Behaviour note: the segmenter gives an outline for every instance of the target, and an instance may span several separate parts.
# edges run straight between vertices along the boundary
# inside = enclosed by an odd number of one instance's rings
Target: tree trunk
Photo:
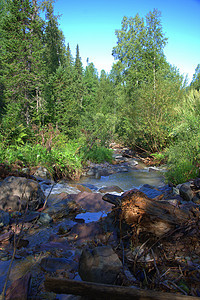
[[[113,204],[118,207],[120,207],[121,212],[120,216],[121,220],[125,220],[127,224],[137,228],[137,232],[149,232],[159,237],[178,227],[185,226],[194,216],[191,211],[184,210],[171,204],[167,201],[156,200],[148,198],[143,192],[137,191],[131,191],[127,195],[120,197],[109,194],[105,194],[102,198],[103,200]]]
[[[165,293],[152,291],[143,290],[132,287],[128,287],[109,285],[102,284],[89,282],[78,281],[66,279],[46,278],[44,283],[46,290],[51,291],[58,294],[71,294],[76,295],[87,296],[87,299],[104,300],[108,299],[109,300],[169,300],[173,299],[176,300],[192,300],[197,298],[188,296],[178,295],[170,293]]]

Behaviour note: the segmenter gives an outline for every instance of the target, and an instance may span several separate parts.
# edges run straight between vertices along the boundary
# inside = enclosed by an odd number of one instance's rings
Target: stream
[[[55,195],[62,193],[77,194],[81,191],[77,188],[81,186],[80,185],[89,189],[94,193],[99,193],[100,188],[111,187],[118,187],[125,192],[134,188],[140,189],[147,194],[151,198],[155,197],[160,194],[152,195],[152,189],[148,187],[161,188],[165,186],[164,177],[164,169],[159,169],[161,170],[146,167],[143,163],[139,163],[140,169],[135,169],[129,168],[128,172],[120,172],[116,173],[106,176],[101,176],[100,178],[96,178],[92,176],[83,177],[77,182],[68,181],[55,184],[53,188],[50,186],[44,190],[46,197],[51,190],[51,195]],[[99,211],[86,211],[77,215],[77,219],[82,219],[86,223],[97,221],[102,217],[106,216],[108,211],[103,208]],[[120,195],[124,192],[119,193],[114,190],[110,192],[117,195]],[[155,189],[153,193],[156,193]]]
[[[94,175],[83,177],[77,182],[63,180],[53,184],[47,178],[38,180],[43,191],[47,198],[47,203],[45,209],[41,211],[29,211],[23,215],[21,213],[11,216],[10,224],[1,229],[0,266],[0,293],[2,292],[10,266],[11,266],[7,284],[11,297],[6,299],[14,299],[13,295],[20,293],[24,296],[25,287],[28,291],[29,282],[24,279],[27,273],[32,277],[30,285],[30,299],[47,299],[58,300],[81,299],[79,297],[49,292],[44,285],[45,278],[51,277],[55,279],[67,279],[79,281],[83,280],[87,281],[98,282],[97,273],[91,275],[97,276],[90,280],[88,272],[81,273],[81,260],[89,253],[89,265],[85,264],[90,272],[96,269],[96,261],[100,261],[98,265],[98,272],[107,278],[107,274],[114,272],[114,277],[119,275],[115,264],[117,259],[121,265],[122,258],[125,277],[121,278],[119,284],[124,286],[124,282],[132,286],[141,287],[144,281],[144,268],[149,268],[150,264],[155,265],[155,258],[163,262],[163,253],[167,253],[166,263],[170,263],[167,270],[171,272],[168,279],[177,278],[177,271],[181,272],[178,278],[182,278],[182,269],[177,267],[171,267],[171,257],[177,266],[178,260],[188,268],[195,267],[199,276],[199,247],[192,245],[195,240],[198,244],[199,237],[195,238],[200,229],[190,228],[195,231],[188,232],[188,239],[185,243],[185,235],[181,232],[174,236],[174,242],[170,243],[171,235],[164,246],[160,243],[158,248],[153,238],[154,251],[148,253],[148,246],[142,249],[145,245],[142,234],[141,241],[142,245],[138,244],[138,238],[120,217],[120,209],[113,208],[112,204],[102,200],[102,196],[108,193],[119,195],[134,188],[138,189],[144,193],[150,198],[155,198],[167,200],[175,207],[180,200],[180,196],[170,198],[172,194],[172,188],[165,184],[164,176],[165,168],[148,167],[141,163],[131,159],[112,165],[106,164],[92,165],[87,169],[87,173],[92,171]],[[157,265],[163,274],[166,274],[166,265],[162,263]],[[91,267],[91,257],[94,253],[98,259],[94,258],[95,268]],[[152,274],[148,272],[152,283],[156,272]],[[107,260],[109,268],[112,267],[112,272],[107,271]],[[148,242],[151,236],[147,235],[144,239]],[[137,270],[134,265],[138,258]],[[184,249],[191,245],[191,250]],[[199,277],[196,278],[197,283],[199,286]],[[100,172],[97,177],[94,171]],[[19,244],[15,242],[19,236]],[[100,262],[106,260],[105,265]],[[199,295],[197,290],[194,295]],[[12,249],[17,245],[15,251]],[[21,296],[19,299],[26,299]]]
[[[28,246],[23,247],[17,250],[10,275],[9,280],[14,281],[22,276],[26,272],[31,270],[32,275],[34,279],[32,285],[33,299],[39,292],[39,286],[44,279],[44,271],[40,266],[42,258],[48,257],[56,259],[58,264],[60,259],[64,259],[69,261],[69,267],[65,266],[66,270],[72,278],[80,280],[78,272],[78,260],[80,256],[82,247],[97,240],[104,244],[107,237],[110,243],[116,243],[116,238],[113,232],[114,228],[112,223],[112,219],[109,219],[109,214],[112,209],[112,205],[102,200],[103,193],[99,190],[104,187],[118,187],[125,192],[133,188],[137,188],[145,192],[149,197],[151,193],[162,193],[161,190],[165,188],[163,172],[153,168],[149,168],[139,163],[138,169],[126,165],[127,169],[125,170],[124,165],[117,165],[118,171],[108,176],[101,176],[97,178],[90,176],[82,177],[79,182],[63,181],[51,185],[45,180],[40,184],[46,196],[50,195],[47,201],[47,208],[41,213],[41,217],[37,219],[38,212],[31,212],[24,226],[23,239],[28,242]],[[8,243],[0,251],[0,291],[2,291],[12,254],[12,244]],[[68,198],[72,197],[76,203],[82,207],[78,213],[74,213],[68,215]],[[117,194],[115,188],[110,192],[121,196],[122,192]],[[45,270],[45,272],[53,272],[50,267],[50,271]],[[56,299],[66,299],[58,296]],[[103,227],[106,234],[102,233]],[[61,266],[57,265],[58,271]],[[153,194],[152,198],[157,196]],[[160,190],[154,189],[159,187]]]
[[[155,171],[151,171],[150,172],[148,168],[144,169],[136,170],[130,170],[127,172],[122,172],[114,174],[107,176],[101,176],[101,178],[100,179],[85,177],[80,180],[81,185],[82,184],[91,184],[99,188],[107,186],[118,186],[125,191],[135,188],[140,188],[143,184],[148,184],[155,187],[159,187],[164,185],[164,177],[162,173],[160,172]]]

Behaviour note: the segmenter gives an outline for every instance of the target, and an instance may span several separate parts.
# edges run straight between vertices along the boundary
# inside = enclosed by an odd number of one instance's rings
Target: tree
[[[66,68],[70,69],[68,70],[72,72],[72,70],[74,66],[74,62],[71,52],[70,47],[68,42],[66,53]]]
[[[45,17],[47,21],[46,20],[45,29],[44,39],[45,47],[45,60],[48,72],[49,75],[56,72],[56,69],[60,66],[65,66],[66,64],[66,53],[65,42],[63,34],[58,25],[58,16],[55,16],[53,10],[53,5],[52,1],[45,1],[43,4],[43,10],[46,10],[46,14]]]
[[[79,47],[77,43],[76,51],[76,55],[74,69],[74,81],[76,86],[76,90],[75,97],[78,104],[82,107],[83,96],[84,92],[83,77],[83,68],[81,60],[79,51]]]
[[[154,92],[156,89],[156,73],[162,68],[165,63],[165,59],[163,50],[166,44],[167,40],[164,36],[162,29],[161,20],[161,12],[156,9],[152,12],[151,11],[147,14],[146,19],[147,34],[146,43],[146,56],[147,62],[146,71],[148,75],[148,77],[152,78]]]
[[[82,76],[83,74],[83,69],[81,60],[79,50],[79,46],[77,43],[76,51],[75,66],[75,70],[77,74],[77,75]]]
[[[170,130],[173,123],[173,108],[176,102],[180,101],[182,79],[180,75],[173,70],[166,60],[164,54],[164,50],[167,40],[163,34],[161,22],[161,13],[157,10],[148,13],[144,21],[138,14],[133,18],[128,18],[124,17],[122,23],[122,29],[115,31],[118,39],[117,45],[113,50],[114,57],[118,60],[115,66],[115,74],[117,74],[118,81],[121,77],[121,91],[123,91],[120,98],[121,105],[120,114],[118,117],[117,131],[126,143],[152,152],[160,150],[168,144],[170,139]]]
[[[156,72],[162,65],[165,60],[164,59],[163,49],[166,43],[166,39],[163,33],[160,18],[160,13],[157,9],[152,12],[149,12],[146,17],[146,25],[143,19],[137,14],[134,18],[130,17],[131,18],[124,17],[122,21],[122,30],[116,30],[117,40],[118,38],[117,46],[113,48],[113,55],[118,61],[121,71],[124,76],[123,78],[127,91],[130,96],[132,91],[138,88],[143,84],[149,82],[151,79],[154,83],[154,89],[155,87],[155,76]]]
[[[76,99],[77,87],[75,84],[73,76],[71,76],[64,67],[61,66],[57,68],[56,73],[52,77],[51,81],[52,93],[51,97],[55,105],[54,110],[53,120],[59,130],[63,132],[69,136],[67,137],[74,138],[77,134],[77,130],[80,120],[80,106]]]
[[[143,55],[144,57],[145,43],[146,31],[144,21],[138,14],[134,18],[130,17],[131,18],[124,17],[122,21],[122,26],[121,30],[116,30],[116,35],[118,40],[117,42],[117,46],[113,48],[113,52],[112,53],[115,59],[118,60],[118,65],[122,75],[122,78],[126,92],[131,97],[132,92],[135,87],[138,87],[142,81],[145,75],[145,69]]]
[[[195,72],[193,76],[192,82],[191,83],[191,87],[199,91],[200,91],[200,64],[198,64],[195,70]]]
[[[38,15],[38,7],[35,0],[30,1],[28,0],[22,1],[6,1],[6,12],[0,23],[2,40],[1,53],[1,60],[3,73],[1,78],[5,87],[4,92],[5,99],[13,114],[19,113],[18,114],[20,120],[25,120],[26,124],[29,125],[33,114],[37,111],[38,91],[40,88],[43,81],[43,67],[44,65],[42,60],[43,54],[43,49],[40,38],[42,33],[42,22]],[[19,108],[19,111],[15,109],[16,103]]]

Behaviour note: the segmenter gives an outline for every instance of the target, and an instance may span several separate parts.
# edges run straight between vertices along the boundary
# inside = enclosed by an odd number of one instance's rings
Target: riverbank
[[[199,233],[195,213],[199,211],[198,196],[198,181],[174,189],[162,182],[162,185],[153,186],[148,184],[140,184],[139,190],[154,201],[166,201],[175,208],[183,207],[187,210],[191,210],[193,216],[189,225],[180,228],[161,239],[144,233],[137,235],[133,232],[133,228],[120,218],[120,211],[111,204],[101,200],[106,193],[125,196],[128,189],[122,189],[120,185],[109,184],[112,176],[125,174],[128,178],[132,167],[132,172],[154,176],[159,172],[157,168],[152,170],[145,166],[139,167],[140,161],[133,165],[133,158],[119,157],[117,153],[120,163],[114,164],[111,173],[111,165],[91,165],[91,170],[103,171],[107,167],[111,175],[101,174],[100,178],[94,174],[90,178],[99,184],[67,181],[53,182],[49,179],[38,176],[38,190],[40,190],[40,201],[36,192],[36,200],[26,194],[25,205],[21,201],[30,179],[25,178],[20,181],[21,190],[16,194],[17,188],[9,186],[8,191],[14,191],[15,198],[12,194],[2,201],[0,237],[1,248],[0,255],[1,292],[6,281],[8,267],[12,262],[12,266],[7,286],[8,299],[12,299],[13,293],[24,293],[29,291],[28,299],[72,299],[69,295],[59,295],[50,291],[45,288],[45,276],[59,279],[63,278],[81,281],[83,280],[90,281],[152,289],[159,291],[185,294],[198,296],[199,290],[199,281],[191,277],[190,270],[192,266],[193,274],[198,277],[198,269],[200,265],[199,256],[198,237]],[[93,269],[90,264],[92,256],[95,262],[97,258],[101,263]],[[108,178],[107,185],[101,186],[103,178]],[[111,280],[107,273],[112,273],[115,280]],[[12,177],[12,183],[21,177]],[[31,202],[27,210],[27,198]],[[21,208],[15,209],[18,201]],[[4,193],[8,183],[6,178]],[[88,270],[85,274],[80,268]],[[7,212],[3,210],[3,204],[5,209],[10,208]],[[81,299],[78,296],[74,296],[73,299]],[[40,176],[44,170],[40,169]],[[122,181],[122,176],[118,182]],[[0,186],[4,185],[4,180]],[[31,284],[29,278],[32,277]]]

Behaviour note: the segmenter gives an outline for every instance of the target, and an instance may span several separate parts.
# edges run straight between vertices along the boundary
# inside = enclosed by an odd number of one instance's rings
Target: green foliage
[[[199,168],[200,148],[199,144],[200,136],[200,117],[199,113],[200,105],[200,93],[192,89],[183,99],[182,103],[178,106],[176,110],[177,118],[179,120],[176,124],[172,133],[174,136],[175,141],[174,145],[170,146],[167,152],[169,170],[167,174],[167,178],[175,184],[185,182],[192,178],[199,176]]]
[[[193,178],[198,177],[199,173],[199,169],[196,165],[195,156],[196,158],[196,153],[192,153],[193,149],[194,150],[192,145],[186,145],[185,142],[187,141],[181,141],[176,144],[177,145],[172,146],[169,148],[167,153],[168,157],[168,171],[166,174],[166,179],[176,185],[180,183],[184,183]]]
[[[102,146],[98,146],[97,144],[94,144],[92,148],[88,149],[87,146],[82,147],[81,152],[84,159],[84,161],[90,160],[91,161],[95,163],[101,163],[106,161],[107,162],[112,162],[112,150],[111,150],[107,148]]]
[[[192,88],[197,90],[200,91],[200,64],[198,64],[195,70],[195,72],[193,76],[193,81],[192,79],[191,86]]]
[[[159,162],[163,162],[161,161],[165,160],[166,156],[166,153],[164,152],[158,152],[150,154]]]
[[[118,137],[124,144],[151,152],[157,152],[154,157],[158,160],[163,160],[163,149],[168,148],[167,154],[169,167],[168,179],[176,183],[187,180],[195,175],[198,168],[199,151],[200,125],[199,68],[198,64],[188,94],[184,96],[185,90],[182,77],[177,70],[168,64],[164,55],[164,48],[167,41],[162,29],[160,12],[156,9],[148,13],[144,19],[137,14],[134,18],[123,17],[122,28],[116,31],[117,45],[113,49],[113,55],[117,61],[109,75],[103,70],[99,76],[93,63],[89,63],[84,71],[82,64],[78,44],[76,50],[76,56],[74,60],[68,43],[66,50],[63,34],[58,25],[58,17],[53,14],[53,0],[42,1],[40,8],[38,1],[27,0],[21,1],[0,1],[0,35],[1,39],[0,54],[0,162],[6,160],[10,163],[20,160],[26,165],[42,165],[47,167],[53,174],[75,178],[79,177],[82,164],[89,159],[95,162],[112,161],[112,153],[105,146]]]
[[[1,81],[4,87],[4,93],[3,95],[6,103],[14,106],[20,104],[21,108],[20,113],[20,119],[25,121],[27,125],[30,123],[32,115],[37,105],[37,94],[36,90],[41,90],[41,86],[44,79],[44,73],[43,71],[44,63],[42,59],[43,55],[43,50],[41,37],[42,31],[42,21],[36,13],[38,9],[36,2],[26,0],[24,1],[6,1],[6,7],[5,9],[7,12],[0,21],[1,40],[0,55],[0,59],[2,67]]]
[[[162,32],[161,19],[161,13],[157,9],[146,15],[146,22],[138,14],[133,18],[124,17],[122,23],[122,29],[116,31],[118,41],[117,46],[113,50],[114,57],[118,60],[113,70],[114,78],[117,84],[118,90],[120,93],[120,105],[117,106],[119,110],[116,127],[117,132],[122,140],[132,147],[137,147],[151,152],[160,151],[171,142],[170,132],[174,122],[174,106],[180,101],[182,80],[181,76],[166,62],[163,50],[167,40]]]
[[[72,141],[66,144],[65,143],[65,147],[56,147],[49,151],[48,152],[46,148],[39,144],[34,145],[26,144],[22,146],[16,146],[12,145],[9,147],[0,150],[0,162],[7,161],[10,165],[17,161],[21,161],[24,165],[33,166],[45,166],[49,170],[52,175],[57,175],[57,172],[59,172],[60,176],[74,179],[80,176],[80,171],[82,166],[81,163],[81,156],[76,154],[76,150],[77,144]]]

